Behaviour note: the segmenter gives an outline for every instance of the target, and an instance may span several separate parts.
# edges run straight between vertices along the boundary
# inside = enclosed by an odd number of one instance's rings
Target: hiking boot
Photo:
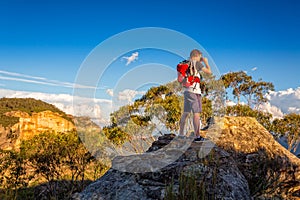
[[[194,142],[199,143],[197,142],[202,142],[206,139],[200,136],[199,138],[195,138],[194,141]]]
[[[186,137],[186,135],[178,135],[178,138],[181,139],[185,139]]]

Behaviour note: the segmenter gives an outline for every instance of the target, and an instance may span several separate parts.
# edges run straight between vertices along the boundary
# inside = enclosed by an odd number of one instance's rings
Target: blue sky
[[[83,61],[97,45],[111,36],[130,29],[145,27],[159,27],[171,29],[182,33],[192,38],[202,45],[214,60],[221,73],[232,71],[245,70],[256,79],[260,78],[274,83],[276,91],[299,87],[300,61],[300,11],[300,2],[296,0],[247,0],[171,1],[160,1],[156,0],[148,1],[98,1],[16,0],[1,0],[0,7],[0,87],[4,89],[51,93],[72,93],[71,85],[75,80],[79,69]],[[122,60],[122,56],[130,56],[132,52],[121,56],[111,67],[111,76],[117,72],[118,67],[123,67],[129,70],[138,65],[153,62],[167,63],[175,67],[178,57],[155,51],[141,51],[137,60],[126,67],[126,61]],[[19,81],[25,78],[33,81],[28,82]],[[105,90],[115,86],[107,84]],[[45,81],[50,84],[40,84]],[[105,97],[104,90],[101,97]]]

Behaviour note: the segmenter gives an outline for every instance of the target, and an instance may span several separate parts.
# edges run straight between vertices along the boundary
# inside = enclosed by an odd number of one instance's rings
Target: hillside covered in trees
[[[72,119],[65,113],[53,105],[36,99],[30,98],[1,98],[0,101],[0,125],[4,126],[5,127],[11,126],[18,122],[18,118],[16,117],[9,116],[5,115],[5,113],[13,111],[20,111],[25,112],[31,115],[34,111],[36,113],[44,111],[50,111],[58,113],[64,118],[70,121],[72,121]]]

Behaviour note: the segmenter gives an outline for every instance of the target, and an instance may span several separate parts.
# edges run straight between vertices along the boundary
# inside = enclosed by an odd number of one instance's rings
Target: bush
[[[272,124],[271,120],[272,118],[272,114],[256,110],[251,109],[248,105],[244,105],[238,104],[239,105],[231,106],[227,106],[226,109],[226,115],[231,116],[243,116],[252,117],[256,118],[258,122],[262,125],[269,131],[273,130],[272,129]]]
[[[20,152],[0,150],[0,199],[29,199],[33,198],[42,199],[69,199],[73,193],[82,191],[87,184],[101,176],[108,168],[108,166],[92,157],[90,153],[85,148],[79,139],[76,132],[57,133],[45,132],[21,143],[20,148]]]

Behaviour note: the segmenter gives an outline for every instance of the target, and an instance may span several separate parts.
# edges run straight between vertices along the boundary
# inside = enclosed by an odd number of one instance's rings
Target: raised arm
[[[208,62],[208,59],[205,57],[202,58],[205,65],[206,66],[202,68],[202,71],[208,74],[212,74],[210,66]]]

